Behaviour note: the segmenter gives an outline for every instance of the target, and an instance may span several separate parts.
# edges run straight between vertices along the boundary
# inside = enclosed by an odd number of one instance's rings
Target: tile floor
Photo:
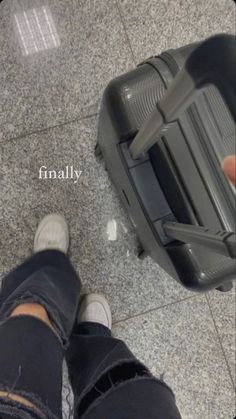
[[[173,387],[183,419],[232,419],[235,415],[235,287],[229,294],[221,294],[215,291],[204,295],[192,294],[181,287],[149,259],[141,261],[136,258],[137,243],[135,234],[104,168],[94,157],[93,151],[96,140],[98,113],[102,92],[109,80],[132,68],[146,57],[159,53],[168,48],[174,48],[219,32],[235,32],[235,6],[232,0],[187,1],[177,0],[4,0],[0,5],[0,207],[0,277],[31,252],[34,231],[40,218],[48,212],[61,211],[67,216],[71,230],[71,257],[80,275],[86,289],[105,293],[110,300],[114,318],[114,333],[127,341],[135,353],[158,375],[164,373],[166,381]],[[72,165],[83,172],[77,185],[71,181],[43,181],[38,178],[38,169],[43,165],[56,170]],[[113,220],[117,222],[117,241],[108,241],[107,224]]]

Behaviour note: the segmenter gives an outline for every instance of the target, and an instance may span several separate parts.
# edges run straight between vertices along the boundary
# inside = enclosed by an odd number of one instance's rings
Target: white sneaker
[[[65,253],[67,253],[69,245],[69,234],[67,222],[63,216],[59,214],[51,214],[44,217],[40,223],[38,227],[35,235],[34,244],[34,253],[39,252],[44,250],[51,249],[59,250]]]
[[[97,294],[89,294],[85,295],[82,301],[78,317],[78,323],[85,322],[91,322],[98,323],[103,325],[111,330],[112,324],[112,317],[110,307],[106,299],[103,295]]]

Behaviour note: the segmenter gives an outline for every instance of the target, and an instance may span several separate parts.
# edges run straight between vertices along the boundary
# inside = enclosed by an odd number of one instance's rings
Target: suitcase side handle
[[[133,158],[138,159],[141,155],[149,150],[156,142],[161,131],[167,129],[169,124],[175,121],[182,112],[192,103],[197,90],[207,85],[215,85],[220,92],[226,103],[231,113],[234,120],[236,120],[236,72],[235,68],[236,56],[236,37],[232,35],[222,34],[211,37],[203,42],[195,49],[187,60],[185,65],[175,78],[163,99],[158,103],[156,108],[149,118],[142,127],[130,146],[130,151]]]

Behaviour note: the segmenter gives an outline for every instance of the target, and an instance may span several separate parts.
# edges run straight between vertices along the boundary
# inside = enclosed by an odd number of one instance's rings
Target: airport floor
[[[48,213],[61,211],[66,217],[70,226],[71,238],[70,255],[83,283],[84,290],[104,293],[110,302],[114,321],[113,334],[125,340],[133,351],[157,376],[164,375],[164,379],[174,390],[183,419],[233,419],[235,414],[235,287],[228,294],[215,291],[200,295],[184,289],[149,258],[142,260],[137,259],[137,239],[132,226],[103,165],[94,155],[100,106],[103,90],[112,78],[133,68],[144,59],[170,48],[175,48],[221,32],[235,33],[235,3],[230,0],[75,0],[4,0],[0,5],[0,249],[0,278],[32,252],[33,237],[39,220]],[[67,170],[66,166],[82,172],[79,179],[53,179],[39,178],[39,169],[43,166],[45,172],[51,170]],[[68,418],[68,410],[65,402],[63,415]],[[62,393],[66,399],[67,384]]]

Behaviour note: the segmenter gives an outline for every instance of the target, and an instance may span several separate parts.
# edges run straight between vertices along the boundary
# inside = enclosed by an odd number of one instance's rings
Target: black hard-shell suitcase
[[[159,56],[150,58],[135,69],[111,81],[104,93],[100,114],[96,154],[102,154],[107,168],[127,209],[135,227],[142,247],[141,256],[149,255],[171,275],[189,289],[204,291],[214,288],[224,291],[230,288],[236,276],[235,253],[235,190],[221,170],[221,162],[225,156],[235,154],[236,86],[235,37],[230,35],[216,35],[208,40],[165,52]]]

